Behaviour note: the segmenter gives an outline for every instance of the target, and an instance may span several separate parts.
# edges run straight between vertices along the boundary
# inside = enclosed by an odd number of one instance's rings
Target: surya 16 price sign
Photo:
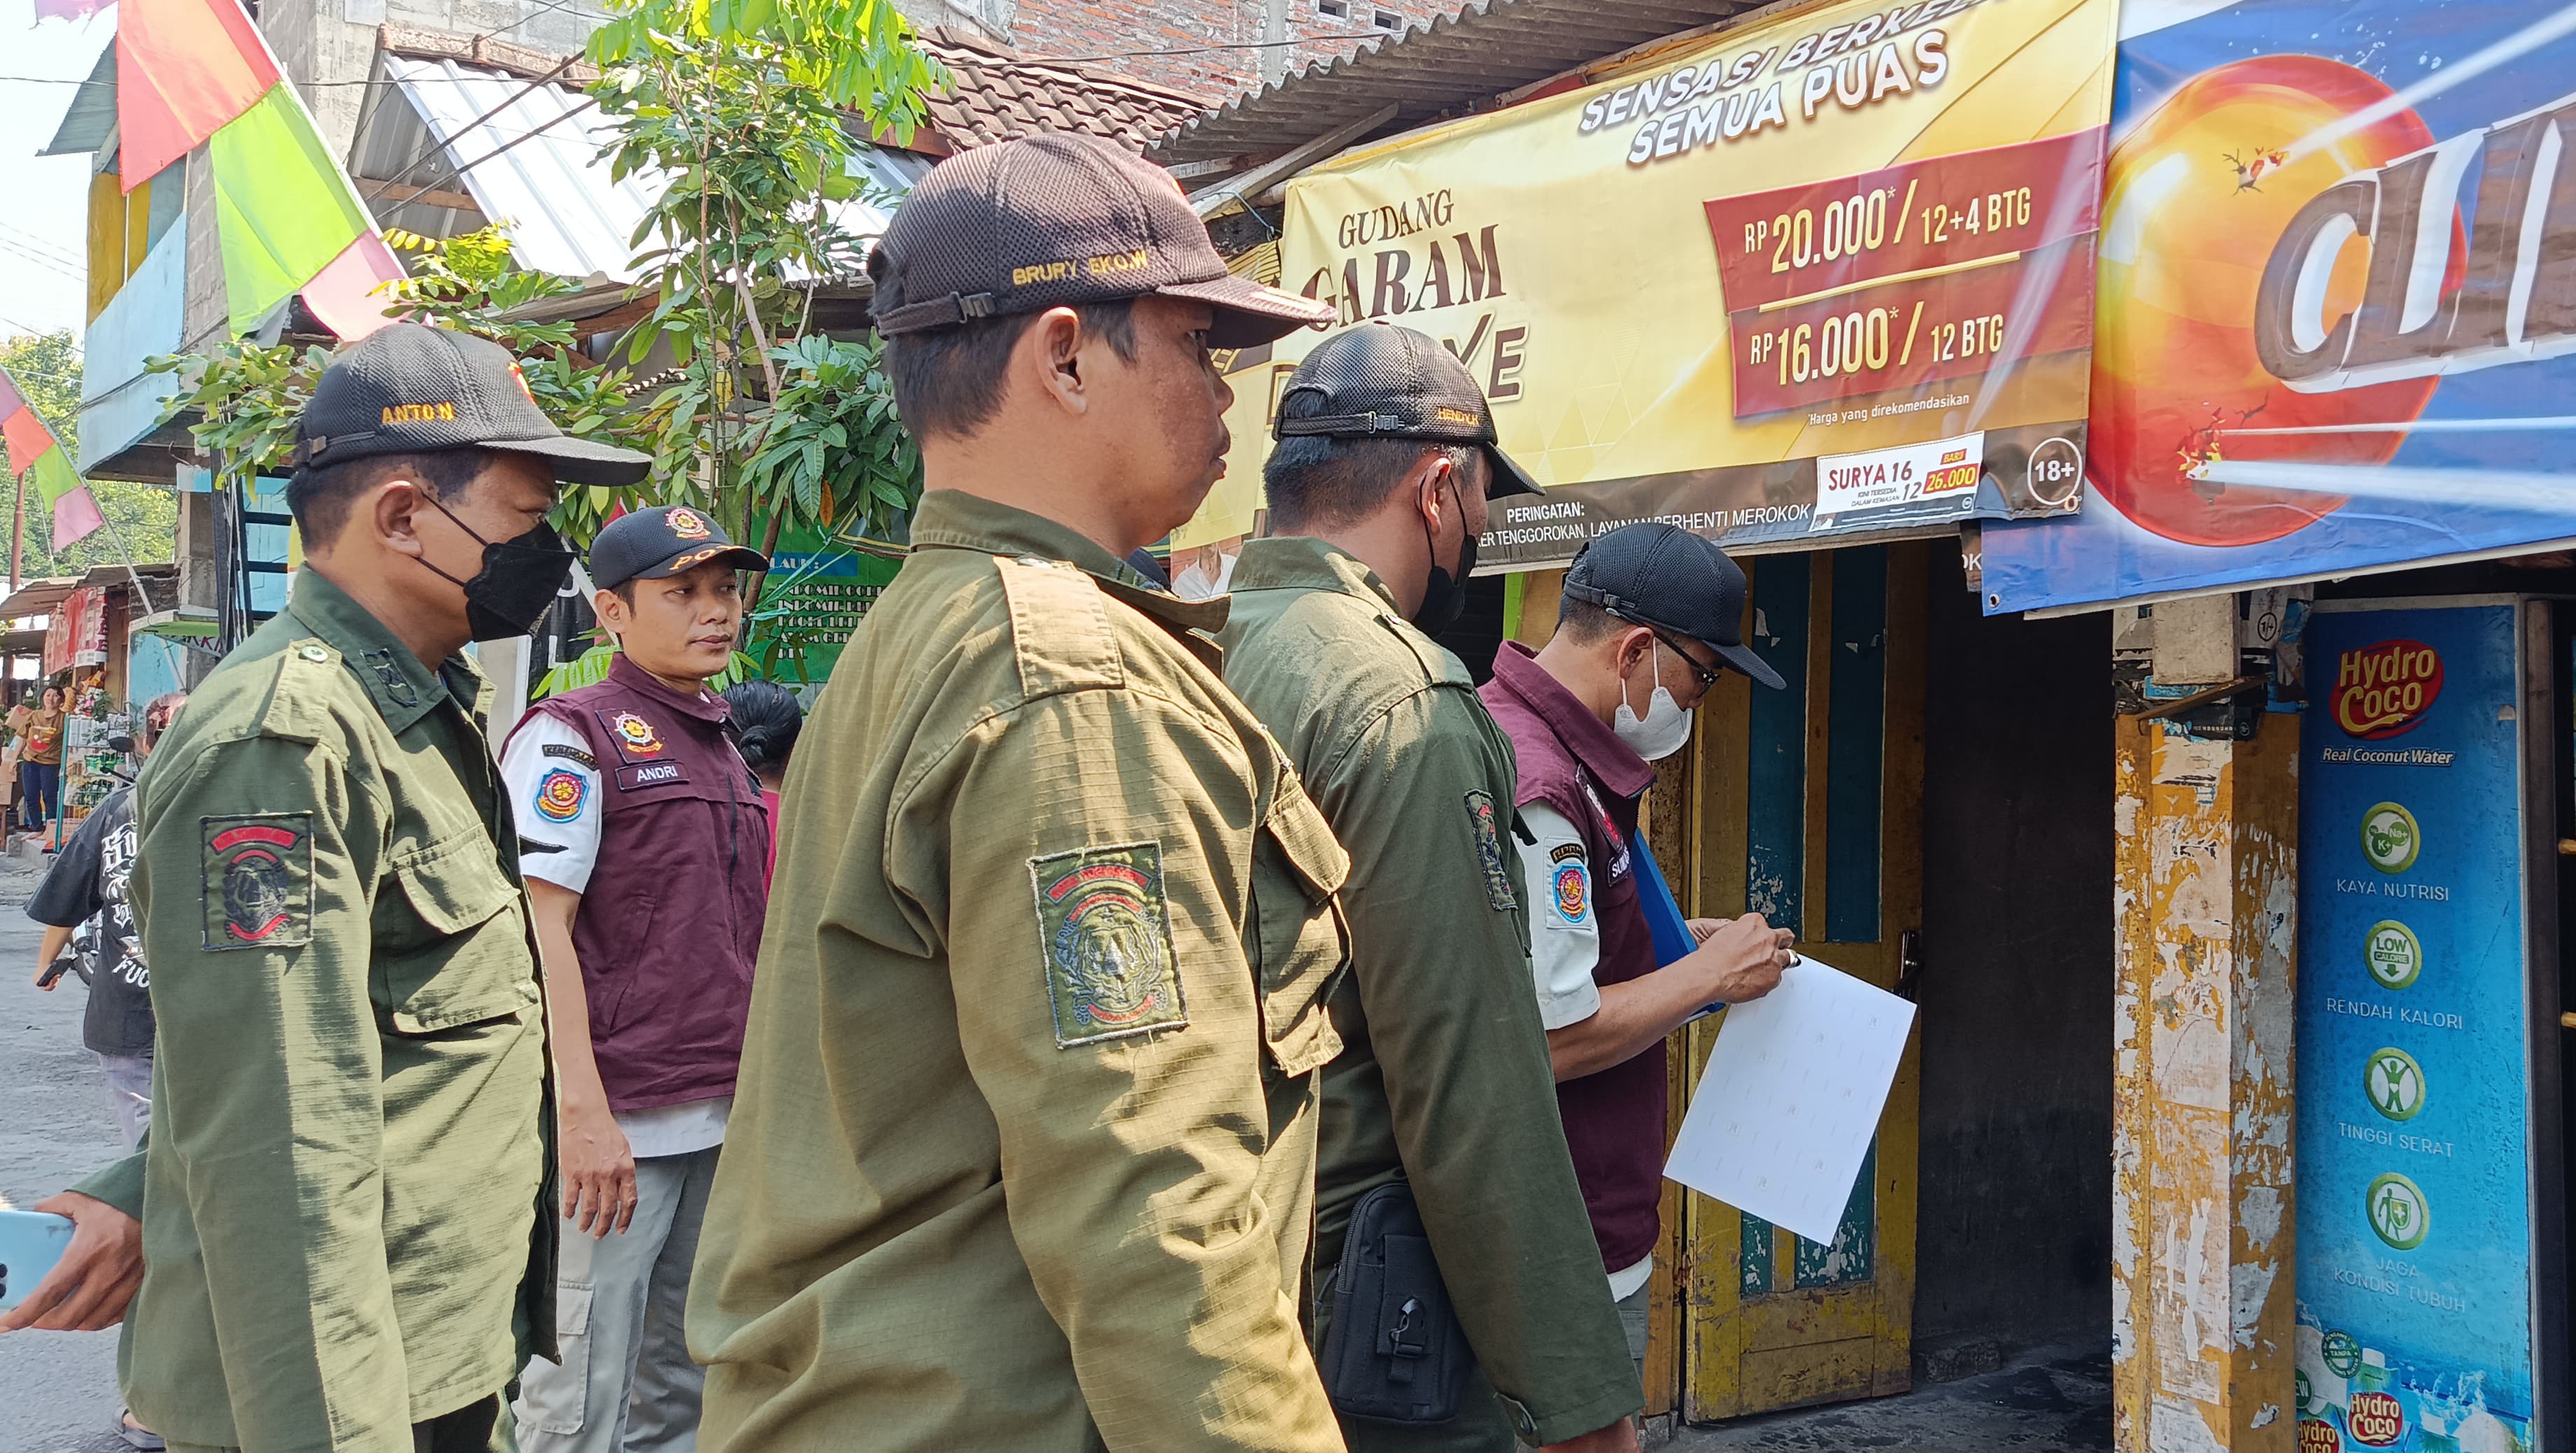
[[[1348,152],[1290,182],[1281,239],[1284,285],[1337,306],[1333,323],[1233,357],[1230,476],[1175,545],[1187,549],[1250,533],[1279,385],[1312,346],[1339,328],[1397,322],[1441,340],[1487,390],[1503,445],[1548,488],[1496,510],[1480,557],[1505,570],[1563,563],[1595,534],[1638,519],[1669,519],[1737,548],[1920,532],[1973,516],[2038,518],[2073,510],[2084,449],[2097,230],[2117,6],[2114,0],[1835,0],[1648,51],[1504,107]]]

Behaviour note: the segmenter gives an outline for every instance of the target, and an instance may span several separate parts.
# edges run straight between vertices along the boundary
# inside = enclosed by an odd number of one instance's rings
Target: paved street
[[[0,860],[0,1067],[0,1204],[24,1208],[119,1154],[117,1132],[94,1064],[79,1035],[86,990],[74,979],[47,995],[30,984],[41,931],[22,911],[42,872],[14,861]],[[20,1333],[0,1339],[0,1448],[13,1453],[113,1453],[126,1447],[110,1426],[116,1414],[115,1366],[116,1332],[90,1334]]]
[[[1997,1372],[1924,1389],[1909,1396],[1683,1430],[1667,1447],[1692,1453],[1833,1453],[1902,1448],[1911,1453],[2096,1453],[2109,1447],[2108,1358],[2098,1349],[2060,1348],[2031,1353]],[[39,874],[24,865],[0,859],[0,1067],[0,1203],[23,1206],[62,1187],[118,1152],[114,1123],[79,1031],[85,993],[76,981],[45,995],[28,983],[41,931],[22,914]],[[114,1431],[116,1333],[22,1333],[0,1339],[0,1449],[12,1453],[117,1453],[125,1447]]]
[[[2102,1345],[2033,1350],[1992,1373],[1919,1389],[1905,1396],[1740,1420],[1729,1424],[1684,1430],[1670,1447],[1690,1453],[1872,1453],[1881,1449],[1920,1453],[2107,1453],[2111,1446],[2110,1377],[2107,1337]]]

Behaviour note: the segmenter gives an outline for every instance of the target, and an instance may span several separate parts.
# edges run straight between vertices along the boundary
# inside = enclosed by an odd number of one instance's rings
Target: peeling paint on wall
[[[2271,716],[2248,744],[2166,737],[2162,728],[2126,720],[2117,726],[2115,1084],[2113,1256],[2114,1438],[2120,1453],[2289,1453],[2293,1429],[2279,1411],[2290,1402],[2289,1326],[2291,1085],[2295,927],[2295,719]]]

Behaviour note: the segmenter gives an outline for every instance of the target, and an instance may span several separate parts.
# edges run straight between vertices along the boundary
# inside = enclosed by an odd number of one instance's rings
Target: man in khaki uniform
[[[844,653],[794,756],[740,1079],[689,1299],[691,1350],[707,1366],[701,1447],[750,1453],[992,1449],[1329,1450],[1342,1446],[1297,1324],[1314,1171],[1314,1072],[1338,1047],[1321,1004],[1346,955],[1335,902],[1347,860],[1266,732],[1221,684],[1213,641],[1225,607],[1187,604],[1145,586],[1120,558],[1188,519],[1223,466],[1225,387],[1206,350],[1270,340],[1329,311],[1231,277],[1167,175],[1092,138],[1049,135],[949,158],[911,192],[870,262],[899,410],[922,445],[927,483],[906,564]]]
[[[377,331],[332,362],[303,413],[290,504],[310,554],[286,605],[201,684],[137,784],[138,866],[132,883],[158,1028],[151,1129],[144,1151],[57,1199],[78,1224],[140,1218],[143,1268],[120,1355],[122,1383],[135,1415],[179,1449],[238,1447],[268,1453],[481,1453],[510,1446],[501,1394],[531,1350],[552,1356],[554,1255],[546,1034],[514,834],[485,732],[493,690],[461,648],[526,632],[566,577],[573,557],[544,523],[563,479],[608,486],[641,480],[647,456],[560,436],[527,395],[507,352],[491,342],[417,324]],[[113,1260],[79,1256],[60,1269],[62,1289],[115,1281]]]
[[[1265,474],[1273,537],[1247,542],[1232,575],[1232,611],[1224,633],[1228,683],[1279,736],[1354,862],[1344,899],[1353,930],[1353,969],[1330,1003],[1345,1050],[1325,1072],[1318,1225],[1318,1267],[1342,1262],[1355,1202],[1401,1176],[1408,1182],[1443,1283],[1479,1367],[1457,1416],[1431,1426],[1376,1422],[1343,1408],[1343,1430],[1353,1450],[1510,1450],[1516,1441],[1593,1449],[1632,1448],[1642,1393],[1600,1266],[1559,1119],[1544,1030],[1527,992],[1530,926],[1514,829],[1512,747],[1483,707],[1467,668],[1429,636],[1455,620],[1489,496],[1536,492],[1497,447],[1486,401],[1465,368],[1428,336],[1396,326],[1368,325],[1342,332],[1315,349],[1286,384]],[[1343,1346],[1364,1378],[1383,1341],[1355,1328],[1327,1337],[1335,1310],[1327,1287],[1318,1291],[1319,1347]],[[1323,1373],[1337,1393],[1344,1361],[1328,1358]]]

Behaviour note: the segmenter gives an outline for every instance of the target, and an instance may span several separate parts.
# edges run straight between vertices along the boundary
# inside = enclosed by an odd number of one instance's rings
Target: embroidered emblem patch
[[[684,540],[702,540],[710,537],[710,529],[704,518],[695,512],[686,508],[673,508],[666,517],[666,522],[674,535]]]
[[[1588,866],[1580,844],[1566,843],[1551,850],[1549,920],[1552,926],[1576,928],[1589,924],[1591,886]]]
[[[589,790],[589,780],[580,774],[566,768],[556,768],[548,771],[538,784],[534,805],[538,813],[549,821],[568,822],[577,818],[584,808]]]
[[[311,940],[311,813],[287,813],[203,818],[203,945],[209,951],[301,946]]]
[[[1159,843],[1148,842],[1047,855],[1030,860],[1044,970],[1059,1049],[1187,1025],[1160,866]]]
[[[1517,899],[1507,867],[1496,808],[1491,794],[1475,789],[1463,795],[1471,822],[1491,908],[1497,912],[1512,912],[1517,906]]]
[[[595,758],[585,750],[565,743],[542,743],[540,749],[543,756],[564,758],[592,771],[597,770],[598,764]]]
[[[613,713],[608,723],[624,751],[633,756],[657,756],[665,747],[652,724],[630,710]]]

